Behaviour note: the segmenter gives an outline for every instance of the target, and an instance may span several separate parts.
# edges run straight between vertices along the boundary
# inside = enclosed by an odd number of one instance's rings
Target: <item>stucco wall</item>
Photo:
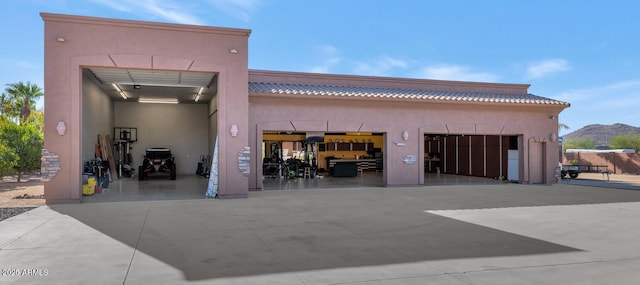
[[[208,133],[209,139],[208,150],[207,154],[213,157],[213,153],[215,144],[216,137],[218,134],[218,111],[217,96],[215,96],[208,105],[208,109],[207,113],[209,125],[208,128]]]
[[[250,94],[250,122],[253,134],[251,138],[253,148],[260,145],[262,131],[380,132],[385,133],[385,166],[384,171],[385,185],[419,185],[424,183],[424,163],[422,159],[424,151],[423,134],[510,135],[521,135],[520,183],[530,183],[529,163],[537,163],[534,175],[539,171],[545,184],[553,182],[553,172],[558,160],[557,143],[548,143],[557,133],[557,115],[565,107],[551,106],[526,106],[514,104],[483,104],[463,102],[433,103],[417,100],[413,101],[393,99],[351,98],[331,96],[278,95]],[[345,82],[344,78],[334,78],[326,75],[304,74],[270,73],[261,71],[250,75],[251,82],[282,82],[339,86]],[[452,82],[457,91],[474,90],[498,90],[503,88],[526,95],[526,85],[477,84]],[[386,79],[376,80],[376,77],[348,77],[350,86],[373,86],[377,87],[398,86],[396,82],[391,81],[385,86]],[[532,143],[544,145],[544,152],[537,145],[533,147],[537,158],[544,155],[544,159],[529,161],[530,157],[529,150]],[[260,189],[262,185],[261,176],[258,174],[251,177],[251,188]],[[419,161],[414,164],[405,164],[403,159],[408,155],[415,155]],[[401,135],[406,129],[410,138],[401,145],[396,143],[402,140]],[[260,170],[260,156],[253,159],[255,169]],[[414,88],[419,87],[419,80],[409,80]],[[426,87],[431,88],[432,81],[425,81]]]
[[[211,153],[214,135],[219,133],[219,194],[221,198],[246,197],[248,188],[261,188],[259,155],[262,130],[345,132],[384,132],[385,166],[384,185],[416,185],[423,182],[423,133],[453,134],[522,135],[522,169],[521,182],[529,184],[531,155],[542,155],[540,169],[545,183],[553,181],[553,170],[558,160],[557,143],[548,143],[557,133],[557,116],[566,105],[544,106],[509,104],[483,104],[470,102],[432,103],[421,101],[408,101],[298,96],[266,96],[249,94],[248,45],[249,30],[130,21],[42,13],[45,24],[44,44],[45,48],[45,148],[59,155],[61,168],[57,175],[45,184],[45,197],[48,202],[80,202],[82,162],[84,157],[82,141],[94,134],[86,134],[83,117],[84,104],[81,69],[85,67],[99,67],[183,71],[199,71],[217,74],[217,94],[214,103],[203,112],[209,117],[201,121],[213,124],[206,127],[210,142],[206,152]],[[501,84],[391,78],[251,71],[251,81],[278,82],[327,85],[521,94],[527,95],[528,84]],[[246,147],[250,147],[252,168],[249,178],[239,169],[239,154],[246,154]],[[54,127],[59,120],[67,123],[67,134],[58,136]],[[403,158],[408,155],[418,156],[418,163],[405,165]],[[409,132],[409,139],[402,145],[397,144],[403,131]],[[235,137],[230,135],[229,127],[237,124],[239,132]],[[197,148],[197,154],[187,151],[190,159],[183,157],[185,164],[202,150]],[[542,144],[540,151],[530,144]],[[150,134],[139,132],[141,138]]]
[[[247,195],[248,178],[236,170],[238,165],[237,154],[247,145],[248,107],[248,38],[250,30],[156,23],[41,13],[45,26],[44,44],[45,48],[45,79],[44,88],[47,92],[45,99],[45,148],[60,155],[61,169],[53,179],[45,183],[45,197],[48,203],[65,202],[78,202],[81,198],[82,147],[83,129],[82,122],[81,67],[132,68],[136,69],[210,72],[218,74],[217,129],[228,129],[231,124],[237,124],[241,131],[234,139],[226,132],[220,132],[220,161],[229,167],[219,171],[220,196],[225,197],[243,197]],[[68,132],[63,136],[57,136],[55,126],[59,120],[66,121]],[[231,53],[230,49],[236,49],[238,53]]]

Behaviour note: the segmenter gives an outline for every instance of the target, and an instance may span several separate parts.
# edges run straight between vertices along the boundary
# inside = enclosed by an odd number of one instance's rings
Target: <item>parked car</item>
[[[176,180],[176,165],[174,161],[174,157],[169,148],[147,148],[146,153],[143,157],[143,164],[139,167],[138,176],[139,180],[143,180],[147,178],[147,176],[155,174],[168,174],[171,180]]]

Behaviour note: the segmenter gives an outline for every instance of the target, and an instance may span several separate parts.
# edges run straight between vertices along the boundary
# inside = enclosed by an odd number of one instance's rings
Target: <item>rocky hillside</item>
[[[613,137],[620,135],[629,134],[636,134],[640,135],[640,128],[624,124],[617,123],[612,125],[604,125],[596,124],[588,125],[582,128],[567,134],[562,137],[566,139],[586,137],[590,137],[595,140],[596,145],[608,145],[609,140]]]

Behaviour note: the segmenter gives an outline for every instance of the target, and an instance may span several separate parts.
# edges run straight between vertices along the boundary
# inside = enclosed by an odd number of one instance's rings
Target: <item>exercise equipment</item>
[[[114,145],[115,149],[118,154],[117,169],[117,174],[118,178],[127,177],[131,177],[135,176],[135,170],[131,165],[133,164],[132,153],[132,144],[137,141],[137,128],[114,128],[114,137],[118,137],[118,139],[114,140]]]

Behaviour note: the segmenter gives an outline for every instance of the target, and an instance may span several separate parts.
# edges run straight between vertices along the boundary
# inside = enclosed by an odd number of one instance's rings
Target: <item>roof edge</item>
[[[86,24],[101,25],[105,25],[125,27],[155,29],[196,32],[220,34],[239,36],[250,36],[252,30],[246,29],[231,28],[207,26],[183,24],[166,23],[145,21],[129,20],[106,18],[60,14],[41,12],[40,15],[44,22],[60,22]]]
[[[389,88],[367,87],[358,86],[354,87],[335,86],[304,84],[280,83],[270,83],[249,81],[249,97],[291,98],[316,99],[329,98],[333,100],[365,100],[403,102],[419,102],[488,105],[503,105],[552,106],[564,109],[570,107],[569,103],[558,100],[543,97],[532,94],[523,95],[521,94],[512,94],[465,92],[437,91],[431,90],[399,89],[395,89],[394,94],[387,95],[380,93],[376,94],[376,89],[384,93],[389,91]],[[463,95],[470,95],[475,94],[517,96],[510,98],[496,98],[492,96],[481,98]],[[318,90],[313,87],[318,87],[333,89],[337,90]],[[399,92],[409,92],[405,94],[395,94]],[[416,91],[422,94],[415,94]]]
[[[351,75],[296,72],[283,71],[261,70],[249,69],[249,82],[256,82],[283,83],[292,84],[327,85],[357,87],[391,88],[404,89],[431,90],[453,91],[460,92],[480,92],[484,93],[489,92],[505,94],[518,94],[527,95],[530,84],[520,84],[498,83],[478,82],[456,81],[410,78],[405,78],[374,76]]]

